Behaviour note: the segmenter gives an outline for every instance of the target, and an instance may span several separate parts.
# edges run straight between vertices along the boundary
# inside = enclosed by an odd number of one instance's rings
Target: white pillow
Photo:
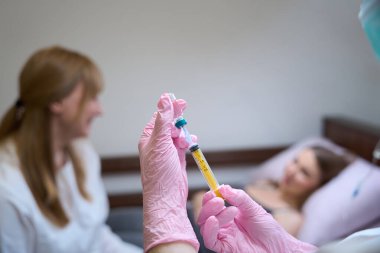
[[[305,203],[302,209],[305,219],[303,224],[297,237],[301,240],[318,246],[331,241],[339,239],[355,231],[372,226],[380,221],[380,168],[360,158],[358,158],[336,177],[312,194]],[[301,141],[263,163],[257,170],[253,171],[251,182],[261,179],[268,179],[279,180],[282,176],[283,171],[287,162],[295,157],[297,153],[306,147],[317,145],[324,147],[338,154],[343,154],[346,150],[324,138],[316,137]],[[358,194],[353,198],[353,192],[361,181],[363,181]]]

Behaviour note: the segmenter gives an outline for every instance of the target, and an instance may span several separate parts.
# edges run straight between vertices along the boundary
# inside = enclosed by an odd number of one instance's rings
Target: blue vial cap
[[[179,128],[187,124],[187,121],[182,117],[181,117],[178,119],[177,120],[175,124],[176,127]]]

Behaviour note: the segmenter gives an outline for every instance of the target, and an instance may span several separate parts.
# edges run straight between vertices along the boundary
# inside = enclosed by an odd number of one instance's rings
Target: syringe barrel
[[[210,167],[201,150],[198,145],[194,145],[190,147],[190,149],[191,153],[199,169],[203,175],[204,178],[211,190],[213,190],[218,197],[222,197],[218,190],[219,186],[219,184],[216,179]]]
[[[222,197],[218,189],[219,185],[214,175],[203,154],[198,144],[193,143],[192,140],[191,136],[189,132],[186,128],[185,126],[188,122],[181,116],[176,119],[175,124],[175,125],[178,129],[182,129],[185,135],[186,140],[190,146],[189,150],[190,150],[193,157],[196,162],[196,163],[204,178],[211,190],[213,190],[218,197]],[[174,94],[173,93],[169,93],[170,98],[174,102],[176,99]]]

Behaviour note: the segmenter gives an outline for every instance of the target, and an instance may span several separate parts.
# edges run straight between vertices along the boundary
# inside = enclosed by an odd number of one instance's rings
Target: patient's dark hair
[[[321,181],[320,185],[322,186],[330,180],[341,172],[350,162],[349,156],[345,155],[339,155],[330,150],[323,147],[317,146],[313,146],[309,148],[314,152],[319,167],[321,171]]]

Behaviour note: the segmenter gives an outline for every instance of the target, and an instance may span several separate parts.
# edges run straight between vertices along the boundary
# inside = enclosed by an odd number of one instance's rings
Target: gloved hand
[[[187,216],[186,205],[188,193],[188,185],[187,176],[185,168],[186,165],[185,154],[188,147],[184,134],[178,129],[173,124],[174,119],[181,115],[186,106],[186,101],[179,99],[172,102],[168,94],[163,94],[158,103],[158,110],[146,126],[140,139],[139,144],[140,161],[143,190],[144,232],[144,248],[146,252],[158,244],[180,241],[189,243],[198,251],[199,245],[190,222]]]
[[[224,207],[224,200],[218,197],[211,191],[204,195],[202,207],[198,220],[204,241],[206,247],[219,253],[225,253],[229,252],[240,253],[258,252],[275,253],[314,252],[318,249],[315,246],[299,241],[286,232],[264,209],[250,198],[244,191],[240,190],[234,189],[227,185],[223,185],[218,189],[224,199],[233,206]]]

